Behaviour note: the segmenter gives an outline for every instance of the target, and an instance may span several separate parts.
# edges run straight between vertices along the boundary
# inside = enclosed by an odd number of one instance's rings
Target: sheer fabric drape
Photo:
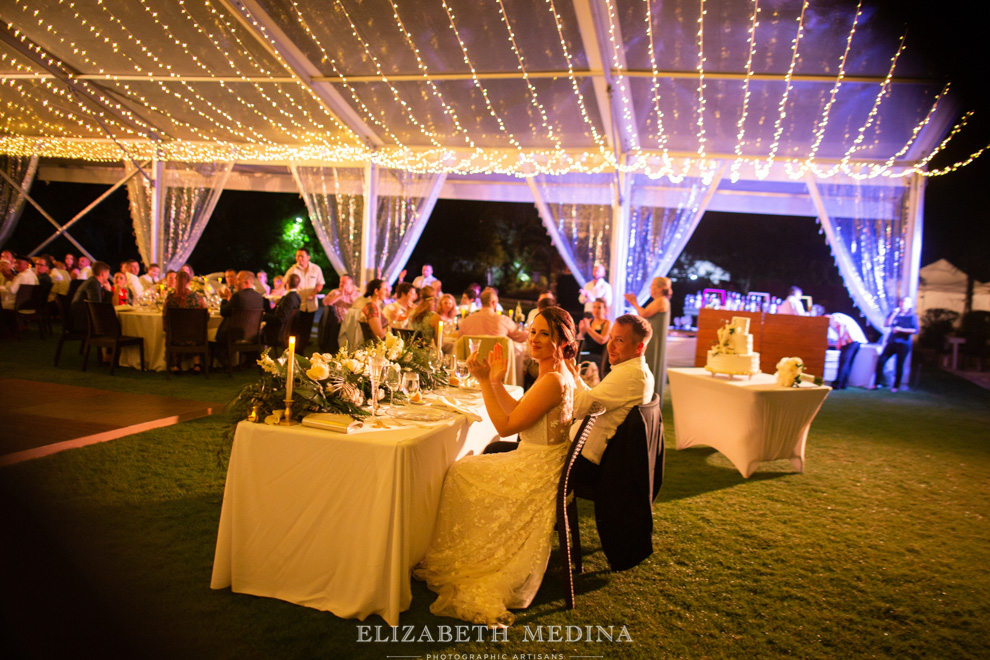
[[[13,185],[4,177],[0,177],[0,246],[4,245],[13,233],[20,218],[26,198],[17,187]],[[29,191],[37,171],[38,163],[38,156],[18,156],[0,155],[0,169],[24,190]]]
[[[163,270],[177,270],[187,261],[206,227],[233,166],[233,162],[189,163],[170,161],[165,164],[164,173],[165,193],[163,199],[162,223],[154,237],[156,229],[152,215],[154,187],[147,177],[139,173],[128,180],[127,187],[137,246],[145,266],[157,262]],[[137,168],[131,161],[123,161],[128,175]]]
[[[539,175],[532,178],[542,202],[540,213],[543,224],[555,245],[581,287],[591,278],[595,263],[609,264],[614,192],[614,177],[610,174],[570,174],[557,176]]]
[[[667,274],[693,234],[701,217],[698,212],[710,184],[698,176],[683,176],[676,184],[666,180],[653,180],[643,175],[633,175],[629,227],[629,239],[626,268],[626,291],[634,294],[641,299],[648,294],[651,281]]]
[[[331,263],[338,274],[353,274],[360,281],[361,265],[361,248],[365,203],[364,168],[305,166],[292,165],[290,168],[304,201],[318,238]]]
[[[381,278],[392,282],[405,266],[423,231],[431,213],[439,189],[445,179],[444,174],[419,173],[382,168],[378,170],[375,266],[381,270]]]
[[[875,328],[882,329],[885,319],[898,304],[900,282],[907,267],[908,221],[908,187],[895,185],[879,186],[859,182],[838,184],[819,183],[818,187],[827,216],[819,220],[825,224],[830,243],[845,285],[855,303]]]
[[[382,272],[382,279],[393,280],[405,265],[428,220],[445,175],[426,174],[381,168],[375,168],[377,198],[373,241],[371,241],[372,259],[362,260],[362,237],[366,199],[365,170],[356,168],[293,166],[292,171],[322,246],[338,274],[362,272],[362,264],[367,261]]]

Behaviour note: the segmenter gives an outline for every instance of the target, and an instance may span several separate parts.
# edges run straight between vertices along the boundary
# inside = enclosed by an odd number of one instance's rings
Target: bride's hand
[[[489,364],[486,360],[480,359],[477,350],[476,352],[471,353],[467,360],[467,367],[472,376],[479,381],[488,379],[491,370]]]
[[[495,344],[489,354],[489,359],[488,363],[490,367],[489,380],[493,382],[503,382],[507,371],[507,366],[503,349],[501,344]]]

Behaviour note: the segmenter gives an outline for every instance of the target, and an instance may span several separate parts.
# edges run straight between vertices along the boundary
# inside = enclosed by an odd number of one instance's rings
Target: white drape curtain
[[[644,175],[634,175],[632,183],[629,228],[629,239],[626,267],[626,291],[634,293],[640,299],[647,295],[653,278],[665,276],[669,271],[693,234],[701,218],[700,207],[710,186],[718,183],[707,183],[699,176],[684,176],[675,184],[666,179],[653,180]]]
[[[907,294],[898,290],[908,264],[908,187],[904,185],[870,185],[864,181],[838,184],[821,183],[817,184],[826,212],[825,217],[820,217],[845,285],[855,303],[874,327],[880,330],[889,314],[898,304],[899,297]]]
[[[598,263],[609,264],[614,198],[614,177],[610,174],[569,174],[556,176],[538,175],[533,178],[542,205],[538,203],[541,219],[552,240],[577,281],[582,287],[591,278],[593,267]]]
[[[139,173],[128,180],[127,187],[133,224],[139,253],[146,267],[157,262],[163,270],[178,270],[190,257],[210,218],[233,166],[233,162],[193,163],[171,161],[164,164],[164,189],[161,227],[156,227],[152,216],[154,187],[147,177]],[[134,173],[136,166],[130,161],[123,161],[128,174]]]
[[[427,223],[446,175],[442,174],[420,173],[382,168],[378,169],[375,266],[381,270],[381,278],[390,282],[394,280],[405,266]]]
[[[291,165],[290,169],[306,205],[309,216],[322,246],[338,275],[351,274],[357,281],[361,281],[361,245],[365,203],[364,168],[356,168]]]
[[[4,245],[13,233],[20,218],[26,198],[20,190],[29,191],[36,175],[38,164],[38,156],[18,156],[0,155],[0,168],[20,189],[11,184],[6,177],[0,177],[0,246]]]

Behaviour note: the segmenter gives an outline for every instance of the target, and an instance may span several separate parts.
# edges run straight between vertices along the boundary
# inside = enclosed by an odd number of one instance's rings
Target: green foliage
[[[309,217],[298,216],[281,220],[281,233],[278,239],[271,244],[266,255],[268,269],[276,275],[284,274],[295,262],[295,252],[301,248],[306,248],[310,254],[311,261],[319,266],[324,272],[324,277],[328,277],[334,271],[320,243]]]

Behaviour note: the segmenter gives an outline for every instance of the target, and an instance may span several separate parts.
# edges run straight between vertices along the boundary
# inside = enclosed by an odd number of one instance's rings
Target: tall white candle
[[[286,399],[291,399],[292,397],[294,374],[294,357],[296,340],[295,336],[290,336],[289,339],[287,363]]]

